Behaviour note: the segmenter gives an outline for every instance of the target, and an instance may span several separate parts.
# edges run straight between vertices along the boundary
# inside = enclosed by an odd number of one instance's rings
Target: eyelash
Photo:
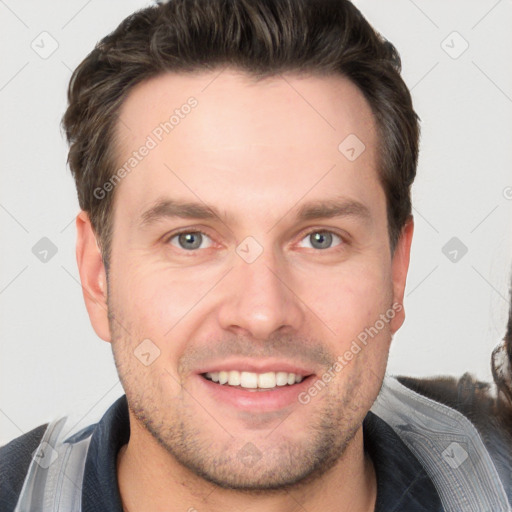
[[[338,245],[334,247],[330,247],[326,249],[317,249],[316,252],[327,252],[331,250],[337,251],[335,249],[341,250],[340,247],[342,247],[348,243],[345,237],[338,233],[334,231],[326,229],[321,229],[317,228],[306,232],[300,239],[300,241],[304,240],[308,236],[315,233],[326,233],[331,234],[339,238],[341,241]],[[212,238],[205,232],[200,230],[196,230],[188,228],[171,234],[164,239],[166,244],[170,244],[171,240],[172,240],[182,234],[194,234],[198,233],[207,237],[213,242]],[[199,249],[194,249],[188,251],[179,247],[174,246],[175,248],[184,252],[185,253],[190,253],[190,256],[193,256],[201,250]]]

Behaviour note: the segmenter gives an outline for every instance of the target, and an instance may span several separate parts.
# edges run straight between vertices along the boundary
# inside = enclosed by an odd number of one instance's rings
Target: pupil
[[[198,248],[201,244],[201,234],[197,232],[195,233],[186,233],[180,234],[179,239],[180,245],[186,249],[193,249]],[[194,244],[194,238],[196,239]]]
[[[322,232],[318,232],[313,235],[313,236],[315,243],[319,242],[321,246],[320,248],[328,248],[330,244],[332,241],[332,236],[330,233]]]

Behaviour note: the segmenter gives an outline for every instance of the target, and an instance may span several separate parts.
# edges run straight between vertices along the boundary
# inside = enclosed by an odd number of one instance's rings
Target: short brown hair
[[[338,74],[348,78],[361,90],[372,109],[379,132],[379,177],[387,198],[387,210],[390,244],[393,252],[403,226],[411,215],[410,189],[416,174],[420,130],[418,117],[413,109],[410,93],[400,75],[401,61],[395,47],[373,29],[355,6],[347,0],[172,0],[134,12],[124,20],[114,31],[102,39],[74,71],[68,87],[68,107],[61,122],[70,146],[68,162],[76,183],[80,207],[88,213],[102,249],[103,259],[108,269],[112,231],[113,192],[98,200],[93,191],[106,183],[116,170],[115,129],[120,107],[130,90],[138,83],[166,72],[208,71],[226,65],[242,70],[259,79],[288,71],[315,74]]]

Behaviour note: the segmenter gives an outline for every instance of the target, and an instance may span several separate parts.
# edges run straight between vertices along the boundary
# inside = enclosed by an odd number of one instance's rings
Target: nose
[[[250,264],[235,254],[234,267],[223,284],[222,302],[219,309],[219,321],[223,329],[229,330],[236,334],[260,340],[267,340],[275,331],[294,332],[301,329],[305,316],[305,306],[299,297],[290,272],[286,270],[286,263],[276,258],[272,251],[265,249],[259,257]]]

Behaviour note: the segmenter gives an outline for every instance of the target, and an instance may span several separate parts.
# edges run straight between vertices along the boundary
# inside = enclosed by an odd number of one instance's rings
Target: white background
[[[503,335],[507,317],[512,246],[512,143],[512,2],[508,0],[372,1],[356,2],[371,24],[397,47],[402,57],[404,78],[412,92],[415,107],[422,121],[421,156],[413,197],[416,229],[405,301],[407,321],[393,341],[387,373],[418,376],[446,374],[457,375],[469,371],[484,380],[490,380],[490,353]],[[90,325],[83,302],[74,255],[75,229],[73,220],[79,209],[73,180],[66,165],[67,147],[58,125],[66,107],[66,89],[71,73],[99,39],[114,29],[125,16],[149,3],[140,1],[61,0],[49,2],[2,0],[0,4],[1,65],[0,70],[1,148],[0,226],[2,237],[0,263],[0,445],[59,415],[75,416],[78,428],[96,421],[123,391],[117,376],[109,344],[98,339]],[[49,237],[59,252],[44,264],[32,252],[32,248],[42,237]],[[468,252],[454,264],[442,253],[442,247],[454,236],[467,246]],[[55,52],[44,60],[30,46],[40,41],[44,30],[59,44]],[[451,58],[462,50],[467,41],[469,48],[457,58]]]

